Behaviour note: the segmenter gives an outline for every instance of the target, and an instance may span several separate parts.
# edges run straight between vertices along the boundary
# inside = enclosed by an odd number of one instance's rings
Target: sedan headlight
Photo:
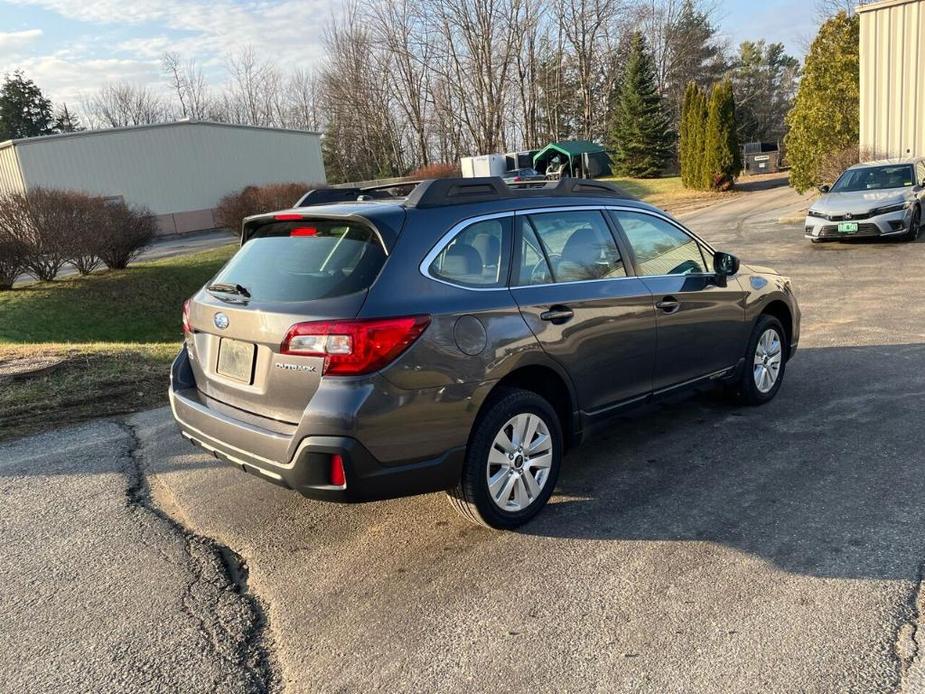
[[[875,216],[902,211],[909,208],[912,204],[912,201],[907,201],[905,202],[874,209],[870,211],[871,216]]]
[[[811,209],[809,209],[807,213],[809,217],[814,217],[818,218],[827,219],[827,214]]]

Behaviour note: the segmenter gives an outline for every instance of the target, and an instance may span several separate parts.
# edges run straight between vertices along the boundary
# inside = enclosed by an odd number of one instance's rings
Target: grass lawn
[[[166,403],[168,368],[181,343],[181,304],[210,278],[236,249],[231,245],[199,253],[132,265],[129,269],[28,285],[20,289],[0,293],[0,440],[94,417],[135,411]],[[9,377],[3,369],[15,371],[17,363],[48,362],[50,369],[31,376]]]
[[[683,188],[679,175],[665,178],[645,179],[617,177],[608,179],[630,194],[644,201],[673,213],[688,211],[737,195],[736,191],[723,193],[708,191],[700,191]]]

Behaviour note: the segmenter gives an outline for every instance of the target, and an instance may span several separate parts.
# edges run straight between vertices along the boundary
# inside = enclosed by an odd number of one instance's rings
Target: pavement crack
[[[895,691],[901,693],[920,691],[922,673],[917,673],[916,682],[911,681],[914,671],[923,667],[922,659],[925,649],[925,634],[920,626],[925,610],[925,561],[919,565],[915,584],[907,602],[903,607],[903,620],[896,633],[894,644],[894,650],[900,666],[899,681]]]
[[[141,454],[142,442],[134,426],[125,421],[116,422],[128,436],[125,472],[127,478],[126,503],[134,512],[152,515],[182,541],[182,562],[152,542],[165,561],[175,565],[182,564],[192,575],[181,596],[181,605],[196,625],[198,632],[216,658],[224,662],[229,671],[214,684],[215,689],[233,679],[248,692],[275,692],[279,686],[267,640],[268,620],[260,599],[249,591],[247,563],[243,558],[228,547],[212,539],[194,533],[156,505],[152,497]]]

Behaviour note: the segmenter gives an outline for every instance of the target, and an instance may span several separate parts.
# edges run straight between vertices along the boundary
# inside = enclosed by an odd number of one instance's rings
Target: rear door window
[[[506,286],[509,266],[511,227],[511,217],[477,221],[468,226],[453,238],[439,253],[430,265],[428,271],[431,276],[451,283],[474,288],[494,288]]]
[[[261,226],[252,232],[248,240],[211,282],[217,284],[229,284],[243,286],[254,301],[306,301],[343,296],[368,289],[383,266],[386,256],[378,236],[369,226],[353,221],[307,220],[279,221]]]
[[[626,272],[618,248],[601,212],[594,211],[567,211],[535,214],[528,217],[525,226],[524,242],[529,244],[530,235],[525,232],[531,227],[540,244],[554,282],[559,283],[626,277]],[[535,262],[531,268],[521,267],[520,279],[528,284],[537,283],[532,278],[540,276],[533,270],[543,266]],[[530,258],[525,253],[521,263],[529,262]]]

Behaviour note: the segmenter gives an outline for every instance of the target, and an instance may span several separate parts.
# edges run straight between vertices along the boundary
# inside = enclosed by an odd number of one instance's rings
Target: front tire
[[[913,212],[913,217],[910,223],[909,231],[902,237],[905,242],[913,242],[917,240],[921,229],[921,208],[916,207]]]
[[[541,511],[552,494],[558,477],[563,450],[563,435],[558,416],[548,401],[533,392],[514,388],[504,388],[495,395],[478,418],[471,435],[459,484],[447,492],[450,502],[462,516],[473,522],[495,529],[513,529],[529,521]]]
[[[776,395],[780,388],[784,378],[789,347],[784,329],[779,320],[771,315],[762,315],[756,322],[749,340],[745,358],[745,364],[737,386],[737,399],[744,405],[761,405],[771,401]]]

